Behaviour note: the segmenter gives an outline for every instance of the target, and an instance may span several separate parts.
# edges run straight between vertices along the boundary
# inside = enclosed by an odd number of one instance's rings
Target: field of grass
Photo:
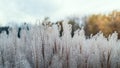
[[[56,25],[54,25],[50,27],[45,27],[41,25],[35,25],[30,27],[28,31],[26,28],[25,28],[21,30],[21,36],[19,39],[17,36],[17,29],[15,28],[11,28],[13,29],[9,30],[9,35],[8,35],[4,32],[0,34],[0,68],[120,68],[120,40],[117,39],[117,33],[113,33],[112,35],[107,38],[106,39],[100,31],[98,34],[97,34],[86,39],[85,34],[83,29],[75,31],[75,33],[73,37],[71,37],[71,29],[70,25],[66,24],[66,22],[64,22],[63,27],[63,32],[61,38],[59,35],[59,30]]]

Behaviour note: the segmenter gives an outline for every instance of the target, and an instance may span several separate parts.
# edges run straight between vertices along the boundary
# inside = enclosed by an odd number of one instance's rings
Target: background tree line
[[[68,24],[71,24],[72,25],[71,30],[72,28],[71,33],[72,38],[74,36],[74,32],[78,29],[82,29],[80,28],[84,27],[85,33],[85,34],[88,38],[91,34],[93,35],[97,34],[100,30],[106,38],[107,37],[112,34],[112,33],[116,31],[118,34],[118,38],[120,38],[120,12],[118,11],[112,11],[111,13],[107,14],[96,14],[90,15],[86,17],[83,17],[83,20],[82,18],[83,22],[81,24],[77,21],[76,20],[80,19],[76,17],[72,17],[68,18],[69,22],[68,20]],[[55,23],[51,23],[50,21],[48,22],[47,23],[46,25],[52,26],[53,24],[57,24],[59,28],[60,27],[61,28],[60,31],[60,36],[62,36],[63,29],[62,24],[63,26],[63,21],[65,20],[60,20],[62,21],[58,21]],[[45,19],[43,22],[45,26],[45,20],[46,21],[50,20],[49,19],[49,18],[45,18]]]
[[[82,28],[83,26],[84,28],[86,37],[88,37],[92,34],[94,35],[98,33],[100,31],[102,32],[105,37],[107,37],[112,34],[112,33],[116,31],[118,33],[118,37],[120,40],[120,12],[118,11],[112,11],[111,13],[107,14],[95,14],[84,17],[81,19],[80,19],[77,17],[69,17],[68,20],[68,24],[72,25],[71,28],[71,34],[72,38],[74,36],[74,32],[77,30]],[[53,25],[57,25],[59,29],[60,38],[62,36],[63,30],[63,24],[64,20],[62,20],[55,22],[54,23],[50,21],[49,17],[47,17],[42,21],[42,25],[46,27],[44,28],[51,27]],[[0,27],[0,34],[2,31],[6,31],[8,35],[9,31],[8,30],[8,25],[7,27]],[[83,21],[81,24],[78,22],[82,20]],[[18,31],[19,33],[19,28]]]

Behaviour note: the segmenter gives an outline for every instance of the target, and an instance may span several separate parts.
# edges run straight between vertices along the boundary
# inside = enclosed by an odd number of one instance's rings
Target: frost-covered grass
[[[117,33],[113,33],[108,39],[104,37],[102,33],[99,33],[94,36],[89,37],[91,38],[86,39],[84,34],[84,30],[77,30],[73,38],[71,36],[71,29],[69,25],[64,23],[63,28],[64,26],[63,36],[61,37],[59,37],[59,31],[55,25],[51,27],[44,27],[40,25],[31,26],[29,31],[25,29],[21,31],[21,38],[18,38],[17,35],[17,29],[15,28],[11,29],[9,35],[7,35],[4,33],[0,34],[0,68],[120,68],[120,40],[117,39]]]

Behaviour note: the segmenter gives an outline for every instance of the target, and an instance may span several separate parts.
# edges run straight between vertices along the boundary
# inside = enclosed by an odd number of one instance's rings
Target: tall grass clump
[[[28,31],[26,28],[22,29],[20,34],[21,36],[19,39],[17,36],[18,31],[16,27],[15,27],[10,30],[9,31],[9,35],[8,35],[4,32],[3,31],[0,35],[0,68],[120,68],[120,40],[117,39],[117,33],[115,32],[107,37],[109,38],[104,37],[103,33],[101,32],[100,32],[93,36],[91,34],[91,37],[86,39],[85,33],[83,29],[79,29],[74,32],[74,36],[72,38],[71,33],[71,25],[64,22],[63,25],[63,30],[61,38],[59,34],[60,29],[55,24],[49,27],[46,27],[42,25],[38,25],[30,26]]]

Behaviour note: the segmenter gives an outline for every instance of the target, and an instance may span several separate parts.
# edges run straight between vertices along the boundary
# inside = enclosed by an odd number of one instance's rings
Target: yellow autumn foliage
[[[99,32],[100,31],[102,31],[104,35],[104,36],[108,37],[109,35],[110,34],[114,32],[114,31],[118,32],[118,36],[120,39],[120,12],[118,11],[113,11],[113,12],[107,15],[103,14],[98,14],[89,16],[86,22],[87,22],[85,28],[86,34],[88,35],[93,34],[93,35]]]

